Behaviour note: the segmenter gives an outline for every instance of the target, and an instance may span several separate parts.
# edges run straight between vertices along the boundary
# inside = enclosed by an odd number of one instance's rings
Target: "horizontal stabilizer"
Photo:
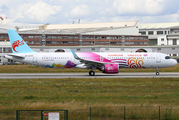
[[[9,54],[4,56],[7,57],[9,56],[17,59],[21,59],[25,58],[25,55],[12,54]]]

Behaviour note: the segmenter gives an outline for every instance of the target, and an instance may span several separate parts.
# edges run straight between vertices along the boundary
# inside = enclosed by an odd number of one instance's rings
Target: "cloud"
[[[19,10],[16,10],[18,14],[16,14],[16,16],[11,15],[16,18],[16,21],[21,22],[34,23],[32,22],[36,23],[38,22],[39,23],[45,23],[51,20],[49,19],[52,19],[52,16],[58,14],[61,10],[61,6],[57,6],[57,5],[52,6],[44,2],[40,1],[36,2],[38,3],[33,4],[29,3],[30,4],[24,4],[17,9]]]
[[[53,8],[57,11],[61,11],[61,8],[63,7],[54,5]]]
[[[110,17],[115,16],[115,12],[114,9],[108,7],[103,10],[99,12],[100,17],[101,16]]]
[[[179,9],[178,12],[174,14],[168,15],[165,17],[168,18],[168,20],[175,22],[179,22]]]
[[[79,18],[81,21],[81,23],[98,22],[126,21],[139,20],[141,23],[146,22],[175,22],[179,21],[179,15],[178,8],[179,0],[90,0],[92,1],[86,0],[24,0],[18,0],[18,2],[13,0],[5,0],[0,2],[0,16],[8,16],[8,20],[5,22],[8,24],[13,22],[14,23],[40,24],[44,24],[48,23],[53,24],[60,24],[76,22]]]
[[[89,15],[90,11],[87,5],[82,5],[78,6],[72,9],[70,13],[70,15],[71,15],[76,18],[79,18],[84,17]]]
[[[139,20],[140,23],[159,23],[174,22],[179,22],[179,10],[177,13],[164,15],[154,16],[149,15],[147,16],[148,15],[144,16],[118,16],[112,17],[111,21],[117,22],[118,21],[134,21]]]
[[[133,15],[156,15],[162,12],[164,8],[163,3],[162,5],[163,1],[164,0],[114,0],[113,5],[116,10],[118,15],[124,15],[128,14]]]

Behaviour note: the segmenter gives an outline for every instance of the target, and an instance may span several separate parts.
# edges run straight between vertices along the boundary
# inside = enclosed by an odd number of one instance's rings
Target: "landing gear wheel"
[[[159,72],[156,72],[157,77],[159,74]]]
[[[94,71],[90,71],[89,74],[90,76],[94,76],[95,74],[95,72]]]
[[[158,68],[156,68],[156,74],[158,77],[159,73]]]

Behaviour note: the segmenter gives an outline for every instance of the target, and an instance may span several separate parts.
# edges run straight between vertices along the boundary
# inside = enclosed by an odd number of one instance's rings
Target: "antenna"
[[[78,24],[80,24],[80,18],[78,21]]]

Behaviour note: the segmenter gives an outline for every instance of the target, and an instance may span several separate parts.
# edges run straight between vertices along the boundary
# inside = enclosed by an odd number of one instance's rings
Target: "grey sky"
[[[169,22],[179,22],[179,8],[178,10],[179,0],[89,0],[34,0],[0,0],[0,16],[8,19],[4,19],[3,24],[21,23],[24,24],[44,24],[48,23],[53,24],[71,24],[74,20],[76,24],[80,18],[81,23],[102,22],[108,22],[129,21],[133,21],[138,20],[142,23],[146,23]]]

